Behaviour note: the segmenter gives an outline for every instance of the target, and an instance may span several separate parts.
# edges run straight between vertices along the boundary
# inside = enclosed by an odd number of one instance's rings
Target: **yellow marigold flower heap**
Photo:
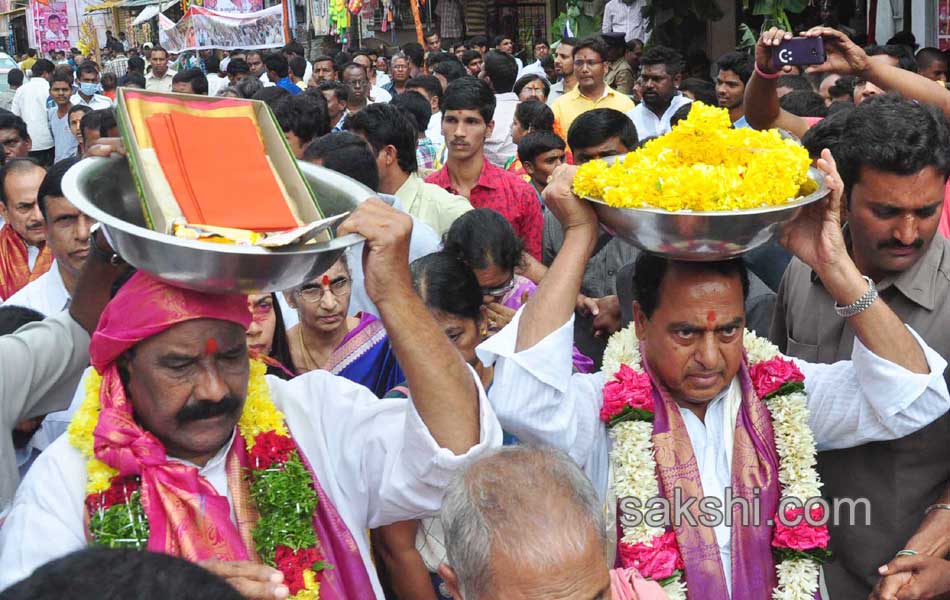
[[[600,159],[580,166],[574,181],[574,191],[581,196],[601,200],[611,206],[623,208],[655,207],[671,211],[730,211],[782,204],[796,197],[813,192],[816,184],[807,176],[810,160],[807,150],[792,140],[783,139],[777,130],[757,131],[750,129],[733,129],[727,110],[694,102],[687,118],[676,125],[669,133],[648,143],[610,166]]]

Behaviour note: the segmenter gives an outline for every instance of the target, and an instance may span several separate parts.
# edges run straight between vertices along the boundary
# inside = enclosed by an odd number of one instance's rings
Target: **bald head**
[[[456,599],[479,600],[485,598],[530,599],[609,598],[609,574],[604,551],[604,521],[600,503],[589,481],[577,465],[566,455],[556,450],[509,445],[475,462],[455,480],[444,499],[441,517],[444,530],[448,564],[439,569]]]

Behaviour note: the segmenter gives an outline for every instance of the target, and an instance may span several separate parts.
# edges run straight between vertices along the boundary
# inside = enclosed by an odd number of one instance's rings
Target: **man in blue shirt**
[[[302,90],[289,78],[289,64],[287,59],[281,52],[273,52],[264,57],[264,63],[268,79],[277,86],[285,89],[292,95],[298,95]]]

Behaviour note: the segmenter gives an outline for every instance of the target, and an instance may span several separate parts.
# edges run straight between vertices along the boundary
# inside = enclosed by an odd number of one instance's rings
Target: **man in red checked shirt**
[[[483,157],[484,142],[491,134],[494,124],[495,97],[491,89],[485,82],[470,78],[462,78],[451,83],[446,89],[443,99],[443,115],[442,126],[448,153],[448,157],[443,168],[426,178],[427,182],[435,184],[454,194],[465,196],[475,208],[490,208],[502,214],[512,225],[516,233],[524,241],[526,252],[540,261],[543,224],[541,206],[532,187],[519,177],[492,164]]]

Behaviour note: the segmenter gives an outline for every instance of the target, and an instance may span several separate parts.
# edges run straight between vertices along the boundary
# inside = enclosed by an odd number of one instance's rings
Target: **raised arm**
[[[598,222],[592,207],[573,193],[572,185],[576,167],[571,165],[562,165],[556,169],[544,193],[545,204],[559,220],[564,230],[564,243],[534,294],[525,307],[519,323],[516,352],[530,348],[568,321],[574,311],[583,278],[584,270],[597,238]]]
[[[744,114],[747,121],[752,128],[759,130],[778,128],[786,130],[801,138],[809,127],[808,123],[802,118],[781,109],[777,92],[777,79],[780,74],[773,66],[773,49],[786,39],[791,39],[792,34],[773,28],[761,35],[755,49],[756,72],[754,72],[746,87],[744,99]],[[766,73],[766,77],[761,76],[760,73]]]
[[[819,277],[829,293],[838,305],[847,306],[862,298],[869,290],[869,286],[848,253],[841,228],[839,211],[844,187],[830,151],[825,148],[817,165],[826,175],[825,180],[832,191],[826,199],[806,207],[798,218],[784,226],[780,235],[781,243],[810,267]],[[865,347],[874,354],[913,373],[926,374],[930,372],[923,349],[905,325],[883,300],[876,298],[866,309],[848,318],[849,324]]]
[[[406,376],[416,410],[436,442],[456,454],[464,454],[479,441],[479,404],[477,388],[472,373],[460,355],[432,318],[425,305],[413,289],[408,268],[408,251],[412,222],[409,216],[373,198],[361,205],[339,228],[338,234],[357,233],[365,236],[364,263],[365,287],[368,295],[377,307],[399,364]]]

